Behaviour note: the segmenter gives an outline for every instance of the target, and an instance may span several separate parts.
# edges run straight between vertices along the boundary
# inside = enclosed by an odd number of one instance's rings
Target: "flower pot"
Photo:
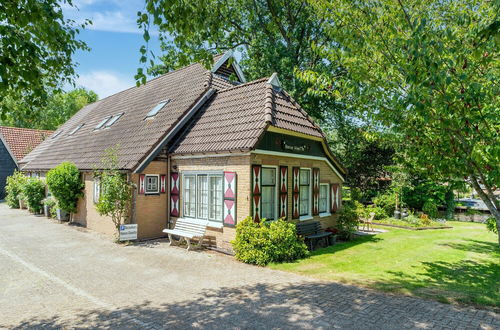
[[[47,218],[51,218],[51,212],[50,214],[51,208],[51,207],[47,205],[44,205],[44,214]]]
[[[20,198],[19,203],[20,209],[26,209],[27,207],[27,205],[25,201],[21,199]]]
[[[337,235],[332,235],[328,237],[328,239],[329,241],[328,240],[329,245],[333,245],[335,244],[337,239]]]
[[[69,219],[69,213],[63,210],[58,208],[57,210],[56,208],[57,219],[61,221],[68,221]]]

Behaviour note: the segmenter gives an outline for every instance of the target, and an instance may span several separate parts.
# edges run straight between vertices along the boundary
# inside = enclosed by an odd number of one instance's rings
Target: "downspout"
[[[170,208],[171,194],[170,196],[171,190],[171,157],[169,153],[167,151],[167,177],[165,178],[166,182],[166,186],[167,206],[167,213],[166,228],[171,230],[170,225]]]

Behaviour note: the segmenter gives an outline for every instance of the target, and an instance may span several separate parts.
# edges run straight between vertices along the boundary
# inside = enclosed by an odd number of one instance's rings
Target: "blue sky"
[[[102,98],[110,95],[134,85],[135,81],[133,77],[140,65],[138,60],[140,56],[139,51],[140,46],[144,44],[141,31],[137,28],[136,21],[137,12],[144,9],[144,0],[78,0],[73,2],[77,8],[65,6],[64,11],[65,17],[80,22],[86,19],[91,19],[93,24],[81,32],[79,39],[85,41],[92,50],[88,52],[78,51],[73,59],[79,64],[76,70],[79,76],[76,80],[77,86],[85,87],[94,91]],[[157,38],[152,36],[149,47],[158,55],[159,45]]]

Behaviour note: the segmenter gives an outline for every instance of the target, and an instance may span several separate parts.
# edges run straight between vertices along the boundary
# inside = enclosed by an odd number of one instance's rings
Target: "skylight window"
[[[168,99],[163,101],[162,101],[155,106],[152,110],[150,110],[146,116],[146,118],[150,118],[155,116],[162,108],[170,102],[170,100]]]
[[[84,126],[84,124],[81,124],[79,125],[68,134],[71,135],[75,134],[78,130]]]
[[[109,116],[107,117],[100,122],[94,129],[97,129],[95,130],[102,128],[111,117],[112,116]]]
[[[63,131],[61,130],[59,131],[52,136],[52,140],[53,139],[59,136]]]
[[[106,123],[105,128],[108,128],[112,126],[123,114],[124,113],[119,113],[121,114],[118,114],[114,116]]]

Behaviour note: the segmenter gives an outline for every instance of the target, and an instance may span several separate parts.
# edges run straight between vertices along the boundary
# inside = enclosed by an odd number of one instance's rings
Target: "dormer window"
[[[110,119],[109,120],[105,125],[105,128],[109,128],[110,127],[123,115],[123,113],[119,113],[121,114],[118,114],[114,116]]]
[[[100,122],[94,129],[97,129],[95,130],[102,128],[111,117],[112,116],[109,116],[107,117]]]
[[[81,124],[79,125],[68,134],[69,136],[70,134],[70,136],[74,134],[85,125],[83,124]]]
[[[170,99],[168,99],[163,101],[162,101],[155,106],[152,110],[150,110],[146,116],[146,118],[150,118],[156,116],[157,113],[166,105],[170,102]]]

